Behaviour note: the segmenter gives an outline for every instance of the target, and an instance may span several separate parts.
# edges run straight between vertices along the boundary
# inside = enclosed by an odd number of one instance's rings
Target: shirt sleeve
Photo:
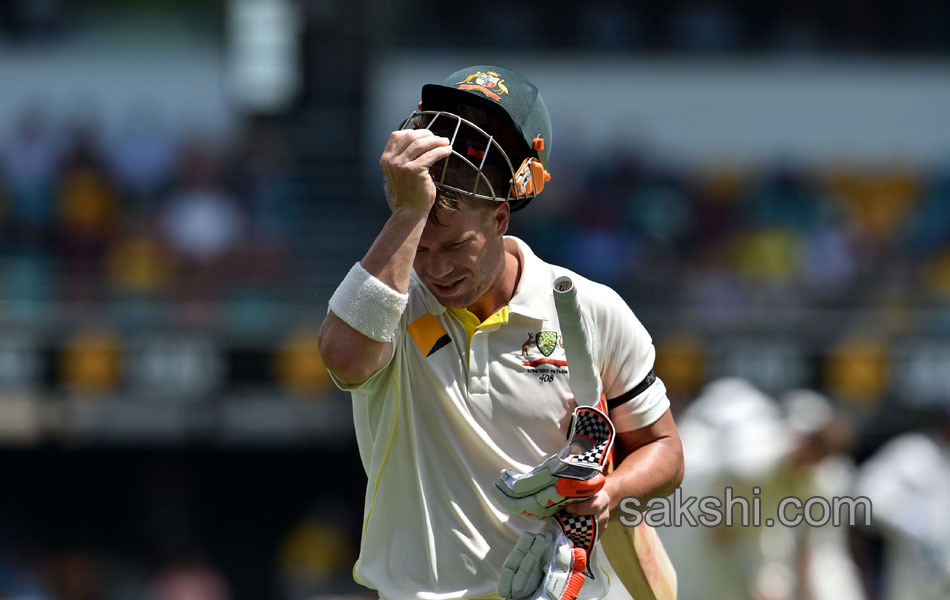
[[[355,384],[347,383],[338,378],[336,374],[327,367],[327,371],[331,380],[338,389],[350,392],[366,388],[371,388],[377,384],[379,380],[388,377],[384,374],[390,372],[395,359],[396,355],[400,350],[400,346],[404,343],[402,339],[407,334],[403,323],[401,323],[396,334],[393,338],[391,355],[385,364],[367,379],[361,383]]]
[[[651,337],[626,303],[613,289],[594,283],[589,305],[595,359],[598,363],[610,417],[618,431],[628,431],[647,426],[657,421],[670,407],[664,383],[654,375],[655,350]]]

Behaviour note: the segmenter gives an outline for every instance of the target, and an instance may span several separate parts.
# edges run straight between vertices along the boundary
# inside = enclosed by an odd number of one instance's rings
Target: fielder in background
[[[386,599],[559,598],[574,567],[589,570],[578,598],[630,598],[597,544],[585,567],[562,562],[569,553],[538,519],[546,515],[500,501],[492,491],[503,469],[525,474],[563,449],[575,408],[551,284],[562,275],[573,280],[604,397],[601,407],[615,425],[615,469],[587,497],[565,497],[564,487],[541,490],[534,496],[577,515],[594,515],[602,527],[624,497],[648,498],[671,493],[684,476],[682,448],[663,383],[653,373],[655,350],[649,335],[617,292],[540,259],[523,241],[506,235],[510,214],[525,207],[547,184],[552,125],[538,89],[518,73],[495,66],[472,66],[422,88],[420,106],[388,140],[380,159],[391,215],[365,255],[347,274],[331,299],[319,337],[320,352],[337,386],[352,392],[355,427],[363,465],[368,476],[361,547],[353,578]]]

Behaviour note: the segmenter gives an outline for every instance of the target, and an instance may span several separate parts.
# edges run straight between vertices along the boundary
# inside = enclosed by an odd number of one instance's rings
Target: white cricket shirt
[[[488,493],[503,467],[526,472],[563,446],[574,407],[551,288],[557,277],[568,274],[574,282],[607,399],[614,399],[637,387],[651,372],[656,354],[650,337],[620,296],[609,288],[542,261],[518,238],[506,237],[506,245],[521,252],[522,276],[508,307],[507,322],[484,325],[472,334],[470,351],[465,328],[452,311],[442,307],[413,273],[407,305],[394,341],[394,353],[389,363],[352,392],[355,427],[362,462],[368,477],[360,555],[354,570],[354,578],[387,600],[415,598],[425,600],[494,597],[500,567],[524,530],[538,531],[540,523],[506,515]],[[609,413],[619,432],[653,424],[670,407],[664,385],[659,380]],[[597,580],[585,584],[581,598],[602,592],[606,577],[599,573]]]

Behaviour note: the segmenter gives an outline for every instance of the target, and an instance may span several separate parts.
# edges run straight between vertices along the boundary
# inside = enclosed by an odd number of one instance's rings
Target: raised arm
[[[318,342],[322,358],[327,368],[345,383],[355,385],[363,382],[387,363],[392,353],[391,336],[374,334],[361,325],[360,316],[366,316],[370,321],[383,311],[373,311],[373,302],[382,300],[391,302],[408,291],[412,266],[418,244],[436,196],[436,189],[429,172],[430,166],[452,153],[448,138],[436,136],[429,129],[395,131],[391,134],[380,159],[380,165],[388,182],[387,197],[392,213],[368,251],[334,295],[329,312],[319,331]],[[356,298],[356,275],[358,270],[365,280],[360,287],[362,298]]]

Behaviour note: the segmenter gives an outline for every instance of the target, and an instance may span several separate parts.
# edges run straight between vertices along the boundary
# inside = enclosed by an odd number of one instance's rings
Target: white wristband
[[[350,326],[371,339],[382,342],[392,341],[401,316],[408,302],[408,294],[399,293],[368,272],[357,261],[329,300],[329,308],[341,319]]]

